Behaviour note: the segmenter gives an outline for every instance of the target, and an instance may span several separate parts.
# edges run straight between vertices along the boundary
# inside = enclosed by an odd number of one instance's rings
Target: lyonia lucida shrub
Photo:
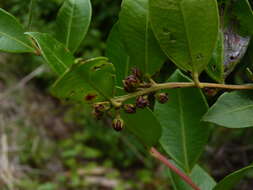
[[[92,10],[90,0],[65,0],[56,19],[56,30],[45,33],[26,31],[13,15],[0,8],[0,50],[13,53],[28,53],[42,56],[47,64],[58,77],[50,89],[53,95],[64,101],[70,101],[82,104],[88,104],[93,107],[93,114],[98,120],[106,116],[111,118],[113,128],[117,131],[127,130],[135,135],[146,147],[152,156],[166,165],[171,171],[170,180],[176,190],[230,190],[253,166],[248,166],[232,173],[219,182],[215,181],[198,163],[199,158],[204,149],[213,130],[220,127],[231,128],[248,128],[253,126],[253,86],[252,82],[253,46],[251,39],[253,32],[253,17],[252,8],[249,0],[230,0],[226,1],[208,0],[123,0],[118,18],[108,37],[105,57],[98,57],[87,60],[74,57],[76,51],[86,35],[91,21]],[[164,152],[166,156],[157,151],[157,147]]]

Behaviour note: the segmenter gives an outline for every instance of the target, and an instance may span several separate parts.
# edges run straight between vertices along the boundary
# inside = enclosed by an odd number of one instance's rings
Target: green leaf
[[[223,40],[224,42],[223,34],[224,33],[220,32],[219,38],[217,42],[216,47],[214,51],[211,59],[206,69],[207,74],[214,80],[220,83],[223,83],[224,81],[224,45]]]
[[[64,45],[59,42],[51,36],[48,34],[33,32],[27,32],[26,34],[30,36],[35,40],[41,51],[42,55],[52,70],[56,72],[56,73],[60,75],[64,73],[73,63],[74,65],[74,58],[72,54],[64,47]]]
[[[160,48],[155,38],[150,25],[149,19],[149,15],[148,0],[124,0],[122,4],[122,9],[119,18],[119,29],[121,34],[127,50],[130,57],[130,65],[135,66],[140,69],[141,69],[143,73],[147,74],[152,75],[159,70],[166,59],[165,55]]]
[[[239,22],[239,30],[241,34],[245,36],[249,35],[253,35],[253,12],[250,4],[248,0],[237,0],[233,6],[234,8],[234,13],[236,17]]]
[[[153,146],[157,144],[160,138],[161,134],[161,128],[160,124],[157,119],[154,115],[152,111],[149,109],[138,109],[136,113],[134,114],[121,113],[121,116],[125,122],[126,126],[126,128],[136,136],[148,147],[149,147]]]
[[[14,53],[18,53],[35,52],[30,41],[24,33],[25,31],[22,26],[13,15],[12,15],[6,11],[0,8],[0,51],[10,52]]]
[[[203,169],[198,165],[196,165],[193,169],[189,176],[192,180],[200,189],[205,190],[212,190],[216,184],[216,183],[212,177]],[[175,190],[192,190],[192,188],[182,180],[179,176],[174,173],[170,172],[171,174],[171,178],[174,189]]]
[[[56,22],[57,24],[56,32],[57,38],[59,41],[66,45],[66,46],[71,52],[75,52],[77,48],[78,48],[85,36],[88,30],[90,23],[91,19],[92,11],[90,0],[65,0],[65,1],[58,14]]]
[[[240,64],[241,65],[243,66],[239,68],[239,77],[237,77],[241,80],[245,79],[245,72],[246,74],[246,79],[250,81],[253,81],[253,71],[252,73],[253,69],[253,39],[252,39],[249,45],[246,53]],[[242,82],[243,84],[243,81]]]
[[[114,93],[114,83],[115,79],[114,68],[112,64],[108,62],[107,58],[101,57],[91,59],[84,62],[80,62],[71,66],[53,85],[51,90],[53,94],[59,98],[68,100],[72,100],[85,103],[90,103],[98,101],[103,101],[112,97]]]
[[[224,93],[224,94],[220,96],[216,103],[210,108],[203,118],[203,120],[208,122],[215,123],[215,124],[229,128],[239,128],[252,127],[253,125],[253,95],[251,91],[243,92],[236,91],[234,92],[228,93]]]
[[[165,104],[156,103],[155,108],[155,113],[162,126],[163,130],[162,135],[160,142],[165,151],[170,155],[172,159],[176,161],[185,171],[189,173],[194,166],[204,148],[205,144],[206,144],[209,132],[209,126],[205,123],[200,120],[206,112],[208,108],[206,101],[200,89],[192,88],[186,88],[184,89],[175,89],[165,90],[169,96],[169,102]],[[186,82],[190,81],[188,78],[178,71],[176,71],[173,75],[169,81]]]
[[[129,57],[126,52],[125,47],[121,39],[120,32],[119,33],[118,23],[116,23],[113,27],[109,35],[107,42],[106,55],[113,64],[116,70],[116,83],[118,86],[122,86],[122,80],[125,79],[126,76],[128,76],[129,66]]]
[[[229,190],[233,189],[238,182],[243,178],[248,171],[253,169],[253,165],[251,165],[249,166],[234,172],[231,174],[227,176],[217,184],[213,190]]]
[[[199,73],[205,69],[210,60],[218,38],[219,26],[219,21],[217,1],[215,0],[150,0],[150,17],[153,30],[162,48],[168,57],[181,69],[191,71],[194,73]]]

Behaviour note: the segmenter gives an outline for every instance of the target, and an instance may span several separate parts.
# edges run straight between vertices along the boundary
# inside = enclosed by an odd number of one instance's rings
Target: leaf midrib
[[[27,48],[33,50],[31,47],[22,41],[5,33],[0,31],[0,34],[8,38],[10,38],[10,39],[15,41],[21,44]]]
[[[148,42],[149,36],[148,32],[149,26],[149,8],[148,6],[150,5],[147,5],[147,10],[140,1],[136,1],[138,7],[142,9],[145,14],[145,29],[144,33],[145,31],[144,38],[144,69],[143,67],[144,73],[148,73],[148,66],[149,58],[148,54],[149,40]]]
[[[182,106],[183,108],[182,102],[183,104],[181,90],[178,90],[178,97],[177,95],[178,99],[179,113],[179,119],[181,128],[182,138],[182,146],[183,152],[185,163],[186,171],[188,172],[190,171],[189,166],[187,149],[186,140],[185,128],[184,117],[183,109]]]
[[[196,72],[195,69],[193,61],[193,58],[192,53],[190,47],[192,47],[189,39],[189,35],[186,25],[185,17],[184,13],[182,9],[182,1],[179,2],[180,15],[181,13],[184,29],[184,31],[186,36],[186,40],[188,45],[187,46],[189,52],[190,58],[191,62],[190,60],[190,64],[192,67],[192,72]]]
[[[67,65],[63,62],[61,60],[56,54],[51,51],[51,49],[46,46],[45,45],[43,49],[40,44],[41,43],[37,43],[42,51],[42,52],[44,56],[44,57],[50,65],[54,65],[52,64],[50,64],[50,62],[47,57],[44,51],[42,50],[45,49],[50,52],[52,52],[51,55],[56,58],[56,59],[60,64],[62,66],[65,68],[65,71],[69,68],[68,65]],[[57,73],[62,73],[58,71],[54,68]]]
[[[71,29],[73,21],[73,17],[75,8],[75,4],[76,0],[73,0],[71,11],[71,14],[70,19],[68,25],[67,33],[66,40],[66,46],[69,50],[69,45],[70,39]]]
[[[220,114],[215,114],[214,116],[213,116],[209,118],[214,118],[215,116],[216,115],[216,116],[219,115],[224,115],[222,116],[236,112],[245,110],[249,108],[253,107],[253,105],[249,105],[239,108],[231,110],[226,112],[222,112],[222,114],[218,113]]]
[[[148,42],[149,36],[148,32],[149,24],[149,7],[148,7],[146,15],[145,35],[145,69],[144,67],[145,73],[148,73],[148,63],[149,65],[148,60],[149,62],[148,57],[149,41]]]

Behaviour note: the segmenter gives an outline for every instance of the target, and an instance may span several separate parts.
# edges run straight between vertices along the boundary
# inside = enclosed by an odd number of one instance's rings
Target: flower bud
[[[135,105],[131,104],[125,104],[124,107],[123,106],[125,112],[128,113],[136,113],[136,109]]]
[[[93,104],[93,109],[92,113],[95,118],[99,120],[102,118],[105,112],[105,111],[109,109],[109,105],[108,105],[101,103],[95,103],[97,104]]]
[[[94,104],[93,107],[96,113],[97,112],[102,112],[106,111],[106,107],[102,104]]]
[[[132,68],[132,74],[139,79],[141,79],[142,75],[141,71],[137,68]]]
[[[156,93],[156,98],[159,103],[164,104],[168,101],[169,97],[168,99],[168,94],[166,93],[158,93],[157,95]]]
[[[127,79],[123,80],[124,88],[126,92],[133,92],[137,89],[135,88],[138,88],[140,84],[140,80],[135,76],[133,75],[131,75],[127,77],[125,78]]]
[[[149,106],[149,101],[147,96],[139,96],[138,98],[137,96],[136,102],[136,106],[139,108],[146,108],[144,107]]]
[[[204,88],[204,92],[206,96],[207,95],[209,97],[214,97],[218,92],[218,90],[217,89],[209,88]]]
[[[103,118],[104,112],[98,112],[94,110],[92,111],[92,115],[93,115],[95,119],[100,120],[101,120],[102,116]]]
[[[124,121],[120,118],[115,118],[112,123],[112,125],[114,129],[114,130],[119,132],[119,131],[123,130],[124,126]]]

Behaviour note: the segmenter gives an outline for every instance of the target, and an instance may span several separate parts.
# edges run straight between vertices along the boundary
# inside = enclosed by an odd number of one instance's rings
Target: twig
[[[192,187],[192,189],[196,190],[200,190],[200,189],[191,179],[191,178],[184,173],[175,166],[164,156],[159,152],[158,152],[156,148],[152,147],[150,150],[150,154],[155,158],[164,164],[171,170],[179,176],[180,176],[183,181],[184,181]]]
[[[139,91],[125,95],[116,97],[111,99],[110,101],[113,102],[114,105],[118,105],[121,104],[129,99],[147,94],[161,90],[167,89],[182,88],[187,88],[194,87],[199,88],[197,87],[204,88],[217,88],[221,89],[238,90],[253,90],[253,86],[252,84],[238,85],[219,84],[217,83],[200,83],[197,85],[193,82],[167,82],[169,83],[155,84],[149,88],[143,89],[140,91]]]

